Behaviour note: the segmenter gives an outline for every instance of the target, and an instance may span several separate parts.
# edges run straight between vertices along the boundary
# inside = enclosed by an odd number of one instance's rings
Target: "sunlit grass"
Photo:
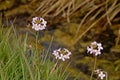
[[[26,35],[24,37],[17,34],[16,33],[16,32],[12,25],[11,28],[8,29],[4,28],[1,25],[0,30],[0,80],[65,80],[67,79],[67,75],[64,69],[63,70],[61,65],[57,65],[57,66],[51,74],[50,73],[51,69],[52,69],[55,63],[54,56],[53,59],[51,59],[49,51],[40,51],[34,48],[35,47],[29,47],[31,46],[27,44],[28,39],[29,40],[27,32]]]

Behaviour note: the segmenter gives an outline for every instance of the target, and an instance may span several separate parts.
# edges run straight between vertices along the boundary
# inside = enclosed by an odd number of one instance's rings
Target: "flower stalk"
[[[90,78],[90,80],[92,80],[95,68],[96,68],[97,57],[95,55],[94,60],[94,65]]]
[[[55,69],[56,68],[59,61],[58,59],[55,64],[54,63],[53,67],[50,72],[50,76],[54,71]]]

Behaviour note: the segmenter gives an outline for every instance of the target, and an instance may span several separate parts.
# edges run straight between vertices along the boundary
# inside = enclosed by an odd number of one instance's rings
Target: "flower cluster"
[[[99,79],[100,78],[102,80],[103,80],[104,77],[106,77],[106,72],[101,70],[102,69],[98,69],[94,71],[97,75]]]
[[[59,49],[53,51],[55,52],[51,53],[57,58],[55,59],[61,59],[62,61],[66,61],[64,60],[71,58],[69,57],[71,54],[72,53],[68,50],[64,48],[63,49],[59,48]]]
[[[47,23],[43,18],[39,17],[34,17],[32,20],[32,29],[35,29],[37,31],[45,29]]]
[[[95,40],[94,42],[92,42],[90,46],[87,47],[87,53],[94,54],[96,56],[101,54],[101,50],[103,50],[102,44],[101,43],[97,43]]]

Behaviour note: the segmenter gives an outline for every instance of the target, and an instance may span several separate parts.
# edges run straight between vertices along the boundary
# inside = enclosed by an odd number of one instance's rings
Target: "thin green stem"
[[[53,73],[57,65],[59,60],[57,60],[55,64],[54,63],[53,67],[50,72],[50,75]]]
[[[106,76],[106,80],[108,80],[108,76],[107,72],[105,72]]]
[[[34,80],[33,74],[29,64],[24,54],[25,53],[21,53],[24,60],[29,71],[29,72],[31,79],[32,80]]]
[[[94,65],[90,78],[90,80],[92,80],[95,68],[96,68],[96,64],[97,58],[95,55],[94,60]]]
[[[45,56],[43,60],[43,63],[41,64],[44,64],[46,60],[49,53],[50,48],[52,44],[53,38],[53,36],[49,46]]]
[[[29,72],[31,79],[32,80],[34,80],[33,73],[31,69],[30,65],[25,55],[26,51],[26,46],[28,34],[26,34],[26,37],[24,43],[24,49],[22,53],[21,54],[21,55],[25,62]]]
[[[38,38],[39,32],[36,32],[36,45],[35,43],[36,47],[36,51],[37,53],[38,44],[37,46],[38,42]]]

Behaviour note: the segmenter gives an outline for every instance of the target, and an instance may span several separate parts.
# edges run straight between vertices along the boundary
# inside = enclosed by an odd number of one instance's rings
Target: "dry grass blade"
[[[56,9],[56,7],[60,5],[60,1],[56,1],[58,2],[54,3],[53,7],[52,5],[51,8],[47,9],[43,11],[44,13],[42,16],[44,17],[50,12],[55,9]]]
[[[75,39],[78,35],[80,29],[82,25],[85,21],[87,18],[88,17],[89,17],[91,13],[92,13],[97,9],[104,5],[104,4],[105,3],[101,4],[95,7],[87,13],[83,19],[81,21],[76,32],[75,37]],[[101,10],[99,10],[98,13],[96,13],[96,15],[92,16],[92,18],[91,19],[96,16],[97,16],[97,15]]]
[[[113,13],[111,13],[110,20],[114,20],[113,19],[120,11],[120,4],[117,5],[113,8],[115,9]]]
[[[75,4],[73,9],[71,11],[70,15],[74,13],[76,11],[81,7],[82,7],[88,3],[90,3],[88,2],[93,0],[86,0],[81,3],[77,5],[77,3]],[[76,5],[76,6],[75,7],[75,5]]]
[[[116,1],[115,1],[111,7],[107,10],[107,13],[103,14],[99,19],[94,22],[81,34],[75,39],[71,45],[72,46],[76,44],[85,33],[86,33],[98,23],[99,21],[107,16],[107,14],[109,14],[113,11]]]

